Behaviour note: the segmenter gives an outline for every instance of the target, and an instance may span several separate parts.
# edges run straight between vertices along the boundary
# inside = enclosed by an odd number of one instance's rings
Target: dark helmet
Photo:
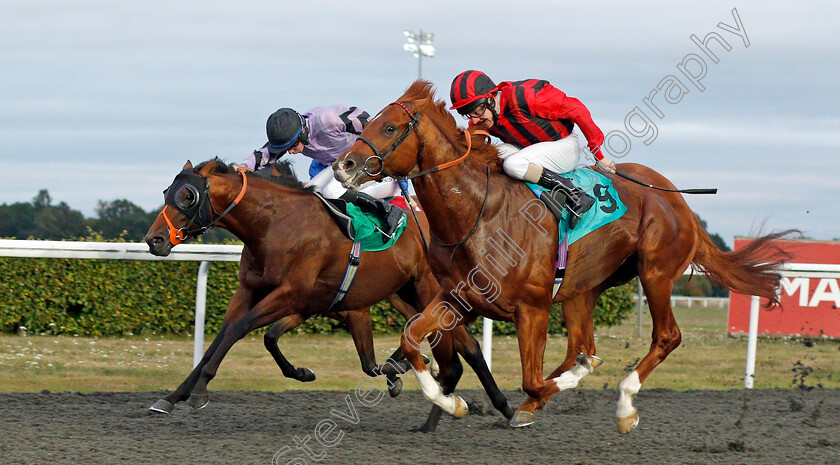
[[[496,85],[486,74],[480,71],[472,70],[467,70],[456,76],[451,85],[450,94],[450,99],[452,103],[451,109],[455,109],[461,114],[468,114],[481,104],[486,102],[491,93],[496,90]]]
[[[277,156],[282,155],[289,149],[301,142],[305,144],[308,142],[308,134],[305,130],[305,118],[294,110],[289,108],[281,108],[269,116],[266,125],[266,129],[268,140],[267,146],[271,155]]]

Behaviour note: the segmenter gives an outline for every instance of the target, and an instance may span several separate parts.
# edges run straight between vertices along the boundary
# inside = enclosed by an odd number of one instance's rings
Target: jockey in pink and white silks
[[[309,169],[310,181],[306,184],[328,199],[339,199],[352,203],[364,212],[376,215],[383,223],[383,233],[391,237],[403,219],[402,210],[380,199],[399,196],[401,186],[391,179],[365,187],[357,192],[345,188],[335,179],[331,165],[335,160],[351,147],[367,123],[370,114],[359,108],[340,105],[314,107],[303,114],[289,108],[280,108],[268,118],[266,126],[268,141],[261,149],[253,151],[241,164],[253,170],[261,168],[277,160],[286,153],[301,154],[312,159]]]

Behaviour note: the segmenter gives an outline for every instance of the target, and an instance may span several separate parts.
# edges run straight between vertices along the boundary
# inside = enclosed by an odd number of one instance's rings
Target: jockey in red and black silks
[[[576,124],[586,138],[590,150],[597,159],[603,159],[600,149],[604,139],[603,133],[594,123],[587,108],[578,99],[570,97],[544,80],[531,79],[523,81],[501,83],[498,87],[500,104],[502,109],[496,122],[489,132],[504,141],[516,141],[515,145],[525,147],[539,142],[560,140],[570,135]]]
[[[580,216],[594,204],[594,200],[559,174],[571,171],[578,165],[581,147],[581,138],[585,136],[590,152],[595,156],[598,166],[608,171],[614,171],[614,164],[601,153],[600,147],[604,139],[603,133],[592,120],[589,110],[576,98],[570,97],[544,80],[533,79],[496,84],[481,71],[469,70],[458,75],[453,81],[450,94],[453,108],[470,121],[470,126],[486,130],[504,143],[498,146],[505,171],[511,177],[537,184],[552,191],[545,204],[560,218],[564,203],[571,210],[570,227],[575,227]],[[582,137],[575,129],[575,125],[582,133]]]

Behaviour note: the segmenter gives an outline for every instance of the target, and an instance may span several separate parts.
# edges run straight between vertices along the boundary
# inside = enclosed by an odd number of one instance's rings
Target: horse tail
[[[699,244],[692,262],[698,266],[715,281],[733,291],[746,295],[756,295],[768,299],[767,307],[779,306],[780,267],[793,256],[773,242],[796,232],[795,230],[781,231],[756,238],[746,246],[736,251],[724,252],[718,249],[695,218],[695,230],[699,240]]]

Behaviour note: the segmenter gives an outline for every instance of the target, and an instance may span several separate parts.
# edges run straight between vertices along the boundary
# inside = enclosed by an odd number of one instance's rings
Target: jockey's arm
[[[263,148],[254,151],[246,157],[240,165],[245,166],[251,170],[256,170],[264,167],[269,163],[270,155],[268,151],[268,148],[264,146]]]
[[[605,137],[599,127],[595,124],[587,107],[576,98],[570,97],[558,89],[548,84],[534,96],[534,103],[535,113],[543,118],[555,120],[560,119],[568,119],[578,126],[587,140],[587,144],[596,161],[605,158],[600,149]]]

